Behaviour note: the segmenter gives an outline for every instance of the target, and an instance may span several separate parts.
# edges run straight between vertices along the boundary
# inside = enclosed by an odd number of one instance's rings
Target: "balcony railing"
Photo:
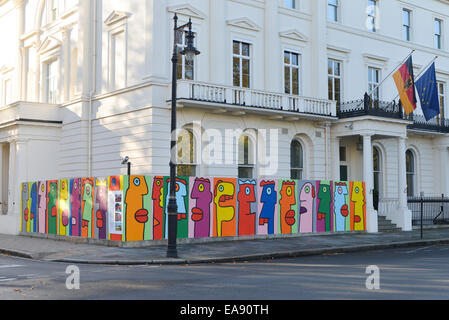
[[[388,102],[377,100],[372,100],[368,97],[365,97],[365,99],[351,101],[343,103],[340,106],[337,113],[339,118],[348,118],[367,115],[377,116],[389,118],[399,119],[403,119],[402,107],[394,102]]]
[[[414,121],[414,123],[408,126],[408,129],[422,130],[436,132],[445,133],[449,133],[449,119],[441,118],[442,117],[437,118],[434,118],[428,121],[426,121],[425,117],[421,115],[411,115],[413,116],[406,119]]]
[[[337,111],[337,116],[340,118],[349,118],[368,115],[396,119],[400,119],[413,121],[413,124],[408,125],[408,129],[421,130],[434,132],[449,133],[449,119],[439,118],[434,118],[428,121],[422,115],[412,114],[405,116],[401,105],[394,102],[388,102],[375,100],[371,100],[369,96],[366,95],[364,99],[346,102],[341,104]]]
[[[217,85],[195,81],[181,80],[178,83],[178,100],[186,100],[215,103],[254,108],[260,109],[286,111],[300,114],[332,117],[336,117],[336,102],[327,100],[311,98],[286,94],[276,93],[245,88]]]

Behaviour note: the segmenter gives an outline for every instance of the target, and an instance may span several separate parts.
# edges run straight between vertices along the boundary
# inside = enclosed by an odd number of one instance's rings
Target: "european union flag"
[[[438,90],[435,71],[435,62],[429,68],[415,84],[419,96],[422,110],[427,122],[428,121],[440,114],[440,107],[438,94]]]

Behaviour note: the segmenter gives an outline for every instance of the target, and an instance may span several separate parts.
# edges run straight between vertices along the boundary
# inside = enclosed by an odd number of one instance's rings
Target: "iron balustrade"
[[[444,117],[440,116],[427,121],[423,115],[415,114],[413,113],[407,116],[403,112],[401,104],[394,102],[396,101],[389,102],[377,100],[372,100],[366,93],[363,99],[355,100],[342,103],[337,109],[337,114],[338,118],[342,119],[363,116],[369,115],[389,118],[413,121],[414,122],[406,127],[411,130],[415,130],[445,133],[449,133],[449,119],[445,119]]]
[[[421,239],[423,236],[423,225],[434,225],[449,224],[449,197],[445,197],[443,194],[439,197],[426,197],[422,196],[418,197],[408,197],[408,207],[412,212],[412,225],[421,225]]]
[[[408,126],[408,129],[424,130],[429,131],[434,131],[442,133],[449,133],[449,119],[442,118],[434,118],[428,121],[426,120],[424,116],[420,115],[414,115],[412,114],[408,119],[413,121],[414,123]]]

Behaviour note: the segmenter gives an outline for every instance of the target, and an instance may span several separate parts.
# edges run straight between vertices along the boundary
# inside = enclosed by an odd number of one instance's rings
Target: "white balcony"
[[[179,80],[177,84],[178,88],[177,93],[178,105],[182,106],[205,107],[215,107],[222,108],[223,112],[241,110],[250,113],[273,113],[279,116],[286,117],[296,117],[314,119],[327,119],[336,117],[336,102],[327,100],[277,93],[244,88],[211,84],[195,81]]]

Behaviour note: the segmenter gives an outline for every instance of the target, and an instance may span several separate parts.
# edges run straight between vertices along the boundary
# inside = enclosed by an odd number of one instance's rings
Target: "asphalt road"
[[[68,264],[42,262],[4,256],[0,256],[0,299],[103,299],[196,300],[245,300],[360,299],[426,299],[449,300],[449,245],[437,245],[428,247],[414,247],[359,253],[306,257],[245,263],[178,266],[115,266],[79,265],[80,275],[80,290],[70,290],[66,289],[66,271]],[[368,290],[365,285],[367,277],[366,267],[375,264],[379,269],[380,290]]]

